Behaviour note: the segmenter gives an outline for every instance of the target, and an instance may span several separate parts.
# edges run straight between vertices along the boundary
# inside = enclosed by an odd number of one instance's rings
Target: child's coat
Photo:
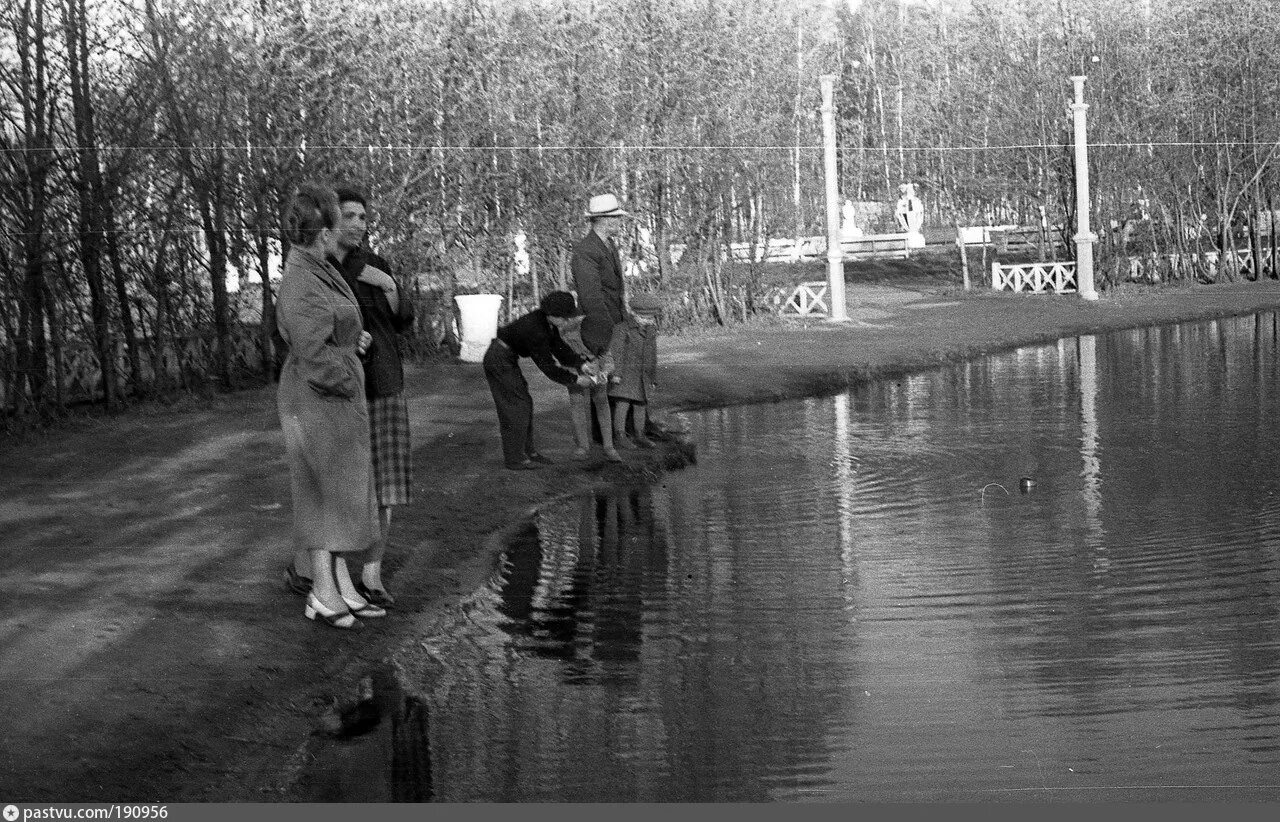
[[[653,324],[642,324],[628,316],[624,321],[615,325],[608,353],[613,360],[614,374],[608,393],[611,398],[640,403],[647,403],[656,383],[657,341],[657,326]]]

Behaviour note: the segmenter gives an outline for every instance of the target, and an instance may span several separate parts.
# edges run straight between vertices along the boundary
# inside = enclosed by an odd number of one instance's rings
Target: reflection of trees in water
[[[1145,734],[1185,740],[1182,718],[1205,724],[1205,742],[1247,751],[1273,743],[1264,727],[1254,743],[1225,724],[1263,724],[1276,703],[1280,508],[1259,495],[1280,488],[1280,476],[1258,456],[1274,454],[1280,429],[1270,423],[1278,370],[1274,323],[1238,322],[1098,337],[1091,360],[1073,340],[852,394],[845,416],[852,433],[838,446],[821,432],[838,411],[824,399],[796,408],[761,406],[708,414],[704,423],[717,476],[687,471],[664,486],[595,496],[547,507],[511,546],[501,578],[469,618],[476,654],[453,653],[444,672],[453,689],[432,702],[436,784],[442,798],[753,800],[773,797],[808,778],[820,784],[835,747],[879,726],[849,695],[859,660],[910,671],[914,652],[927,670],[988,686],[973,699],[1011,729],[1051,727],[1066,747],[1093,733],[1119,748]],[[978,506],[977,482],[959,499],[956,476],[1018,479],[1010,451],[1039,465],[1039,490]],[[861,462],[858,473],[830,463],[837,451]],[[921,617],[918,625],[894,621],[904,604]],[[831,478],[843,478],[845,497],[826,493]],[[1151,710],[1188,708],[1153,720]]]
[[[747,468],[727,487],[688,490],[673,500],[673,518],[686,526],[673,541],[671,638],[662,647],[666,659],[654,669],[666,678],[659,692],[672,741],[670,749],[674,770],[687,776],[674,799],[767,800],[773,791],[821,783],[829,766],[831,725],[847,711],[851,649],[840,618],[845,604],[839,552],[838,521],[811,517],[790,521],[787,502],[768,495],[768,471],[779,466]]]
[[[1031,592],[1035,598],[1012,608],[997,634],[1008,640],[998,644],[1012,694],[1028,680],[1037,683],[1044,697],[1028,708],[1040,715],[1084,716],[1166,708],[1205,710],[1228,705],[1244,712],[1279,703],[1280,660],[1275,653],[1280,575],[1275,547],[1280,541],[1280,511],[1257,510],[1257,501],[1280,491],[1273,467],[1259,461],[1277,450],[1275,317],[1271,315],[1129,331],[1097,337],[1096,422],[1101,503],[1095,516],[1105,544],[1100,550],[1072,517],[1036,521],[1049,532],[1034,533],[1012,519],[992,534],[993,545],[1010,548],[1007,562],[994,564],[998,590]]]

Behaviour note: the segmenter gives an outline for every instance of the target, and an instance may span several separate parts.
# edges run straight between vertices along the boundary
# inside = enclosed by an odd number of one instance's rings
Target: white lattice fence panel
[[[1075,262],[1045,262],[1010,265],[992,264],[991,275],[992,289],[1031,293],[1070,293],[1078,291]]]
[[[1220,273],[1220,254],[1216,250],[1186,254],[1169,253],[1139,255],[1121,259],[1117,264],[1117,272],[1126,272],[1129,281],[1154,283],[1169,278],[1190,278],[1196,275],[1197,264],[1202,266],[1209,277],[1217,277]],[[1230,273],[1255,278],[1255,258],[1248,247],[1234,249],[1235,267]],[[1262,277],[1274,276],[1271,247],[1265,244],[1261,247],[1262,267]],[[1229,252],[1227,259],[1232,259]]]
[[[818,313],[830,313],[826,302],[828,287],[827,281],[811,281],[798,284],[782,306],[781,313],[792,313],[802,316]]]

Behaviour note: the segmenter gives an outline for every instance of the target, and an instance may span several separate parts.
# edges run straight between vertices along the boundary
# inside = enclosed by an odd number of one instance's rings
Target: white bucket
[[[460,317],[460,334],[461,340],[460,359],[467,362],[481,362],[488,347],[496,335],[499,312],[502,296],[494,294],[455,295]]]

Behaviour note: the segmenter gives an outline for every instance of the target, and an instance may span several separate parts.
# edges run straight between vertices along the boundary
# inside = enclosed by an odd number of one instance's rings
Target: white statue
[[[514,251],[513,255],[517,277],[522,280],[529,278],[531,268],[531,260],[528,248],[528,239],[524,230],[521,226],[512,237]]]
[[[923,235],[921,231],[924,216],[922,203],[915,193],[915,186],[911,183],[904,183],[899,186],[900,195],[895,212],[900,229],[907,234],[907,248],[922,248],[925,244]]]
[[[843,204],[841,210],[842,219],[841,224],[841,229],[842,237],[846,239],[860,237],[863,233],[856,223],[856,209],[852,201],[846,199]]]

